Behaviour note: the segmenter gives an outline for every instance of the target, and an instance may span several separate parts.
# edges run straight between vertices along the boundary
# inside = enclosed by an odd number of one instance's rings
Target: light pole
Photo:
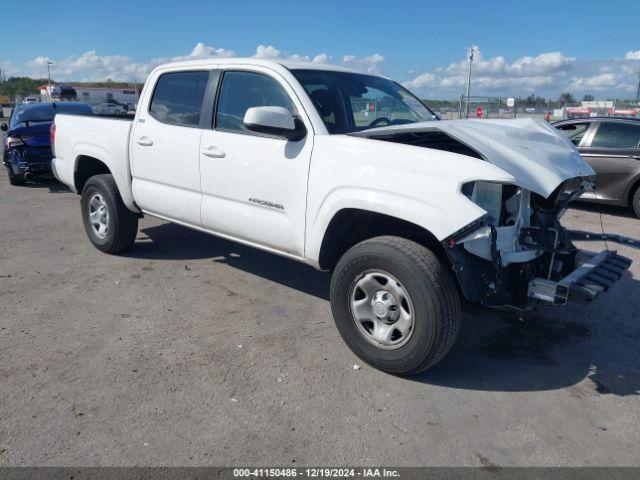
[[[53,100],[52,99],[52,92],[51,81],[50,68],[53,64],[53,62],[49,60],[47,60],[47,64],[48,82],[48,89],[49,101]]]
[[[471,81],[472,63],[474,59],[474,55],[473,46],[471,46],[469,50],[469,64],[468,77],[466,97],[465,110],[465,118],[468,118],[469,114],[469,99],[471,88]]]
[[[640,67],[638,67],[637,73],[638,83],[636,93],[636,106],[640,106]]]

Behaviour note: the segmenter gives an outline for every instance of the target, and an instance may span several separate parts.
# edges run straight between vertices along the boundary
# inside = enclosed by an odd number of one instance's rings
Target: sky
[[[362,71],[383,74],[397,80],[424,98],[456,98],[466,89],[467,53],[472,45],[474,52],[472,95],[521,96],[532,94],[555,98],[566,90],[580,98],[587,93],[599,98],[635,98],[640,57],[640,0],[538,0],[526,2],[514,0],[383,1],[327,0],[318,1],[168,0],[80,0],[0,0],[0,67],[7,76],[46,77],[46,60],[53,60],[52,79],[63,82],[118,80],[143,82],[153,67],[167,61],[212,57],[291,58],[349,66]]]

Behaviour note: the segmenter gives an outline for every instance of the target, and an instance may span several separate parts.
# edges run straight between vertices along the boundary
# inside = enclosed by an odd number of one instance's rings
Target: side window
[[[601,123],[592,141],[591,147],[627,149],[637,148],[640,141],[640,125],[636,125],[631,123],[619,122],[605,122]]]
[[[577,146],[579,145],[583,137],[588,129],[590,124],[588,123],[578,123],[559,126],[558,128]]]
[[[215,128],[234,131],[248,131],[243,122],[244,115],[249,108],[261,106],[278,106],[286,108],[293,113],[293,105],[290,98],[281,85],[271,77],[260,73],[236,71],[228,71],[224,73],[219,95],[216,113]]]
[[[200,118],[203,100],[209,76],[209,72],[192,71],[184,72],[169,73],[161,75],[156,84],[149,111],[151,115],[160,122],[184,126],[197,127],[200,123]]]

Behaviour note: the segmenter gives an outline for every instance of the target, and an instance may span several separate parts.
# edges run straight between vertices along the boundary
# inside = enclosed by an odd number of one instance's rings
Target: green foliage
[[[29,95],[39,95],[38,86],[42,85],[47,83],[47,79],[34,79],[26,77],[11,77],[7,79],[0,78],[0,95],[9,97],[12,101],[17,94],[23,97]]]
[[[563,105],[571,105],[576,103],[576,101],[572,94],[569,92],[565,92],[561,94],[559,98],[559,102]]]

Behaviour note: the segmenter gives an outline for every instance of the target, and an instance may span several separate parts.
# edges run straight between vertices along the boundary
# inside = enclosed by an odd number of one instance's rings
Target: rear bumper
[[[560,280],[554,281],[542,278],[536,278],[529,283],[528,294],[529,298],[535,301],[560,305],[569,302],[589,303],[601,293],[606,291],[621,278],[623,274],[631,265],[631,260],[618,254],[614,251],[605,250],[597,254],[580,250],[577,257],[578,268]]]

